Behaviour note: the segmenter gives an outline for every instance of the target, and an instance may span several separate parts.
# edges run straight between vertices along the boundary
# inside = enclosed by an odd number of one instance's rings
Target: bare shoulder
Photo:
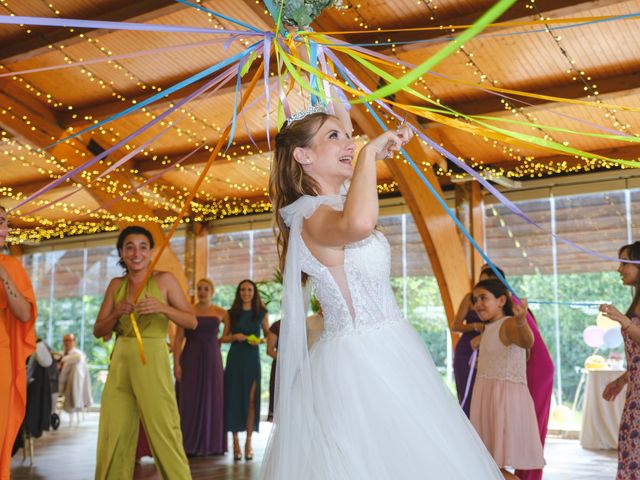
[[[116,277],[112,278],[107,288],[107,291],[111,291],[115,290],[122,284],[126,277],[122,276],[123,277]]]
[[[330,227],[333,222],[342,215],[341,211],[333,209],[328,205],[323,204],[318,206],[311,216],[305,219],[303,223],[304,227],[309,231],[313,232],[325,228]]]
[[[167,287],[176,283],[175,276],[171,272],[165,271],[153,271],[153,277],[157,284],[161,287]]]
[[[217,305],[212,305],[211,308],[214,313],[221,318],[224,318],[227,314],[227,310]]]
[[[504,344],[507,345],[511,343],[508,336],[508,331],[512,331],[515,326],[515,317],[511,316],[505,319],[500,327],[499,335]]]

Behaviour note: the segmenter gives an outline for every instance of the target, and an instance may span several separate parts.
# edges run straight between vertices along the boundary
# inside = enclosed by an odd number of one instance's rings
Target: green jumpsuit
[[[179,417],[169,362],[169,353],[166,341],[168,318],[163,314],[149,314],[136,317],[141,334],[146,358],[146,366],[141,363],[138,346],[129,316],[124,314],[118,321],[115,328],[117,339],[113,350],[109,372],[102,396],[97,449],[96,480],[111,479],[133,479],[140,419],[141,420],[157,467],[162,477],[169,480],[192,479],[184,450]],[[163,296],[152,276],[147,282],[140,298],[147,295],[164,302]],[[114,294],[114,303],[127,299],[128,282],[126,277]]]

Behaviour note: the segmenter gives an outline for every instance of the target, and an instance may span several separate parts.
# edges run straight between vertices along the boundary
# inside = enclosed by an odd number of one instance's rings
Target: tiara
[[[318,113],[322,113],[329,114],[328,110],[324,105],[319,104],[308,107],[304,110],[295,113],[286,119],[286,125],[288,126],[292,123],[300,120],[312,114]]]

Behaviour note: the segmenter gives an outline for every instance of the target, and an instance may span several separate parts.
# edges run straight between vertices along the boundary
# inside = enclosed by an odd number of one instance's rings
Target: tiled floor
[[[21,451],[12,460],[12,479],[17,480],[49,479],[54,480],[88,480],[93,478],[95,462],[98,414],[91,412],[80,426],[68,427],[68,420],[65,415],[59,431],[45,433],[43,437],[36,440],[34,466],[29,466],[29,460],[23,461]],[[544,480],[602,480],[615,478],[616,466],[616,451],[603,451],[595,452],[582,449],[577,440],[569,440],[549,438],[545,450],[547,463]],[[231,480],[252,480],[257,478],[260,463],[268,435],[270,424],[262,423],[260,434],[254,437],[255,460],[251,462],[233,462],[230,455],[189,459],[194,479]],[[136,468],[135,479],[160,479],[151,459],[145,459]]]

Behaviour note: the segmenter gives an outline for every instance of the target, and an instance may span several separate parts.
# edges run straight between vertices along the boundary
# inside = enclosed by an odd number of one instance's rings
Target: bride
[[[279,342],[274,423],[261,472],[261,479],[277,480],[502,479],[502,475],[459,406],[445,386],[421,339],[399,312],[390,284],[390,246],[377,228],[378,208],[375,161],[391,155],[412,138],[408,127],[384,133],[363,147],[354,166],[355,146],[350,134],[352,128],[345,112],[343,121],[314,107],[289,119],[277,136],[275,156],[270,179],[270,192],[277,224],[279,253],[284,272],[282,307],[283,314]],[[311,288],[321,303],[325,327],[320,339],[308,351],[305,331],[306,305]],[[351,182],[345,196],[343,190],[347,180]]]

